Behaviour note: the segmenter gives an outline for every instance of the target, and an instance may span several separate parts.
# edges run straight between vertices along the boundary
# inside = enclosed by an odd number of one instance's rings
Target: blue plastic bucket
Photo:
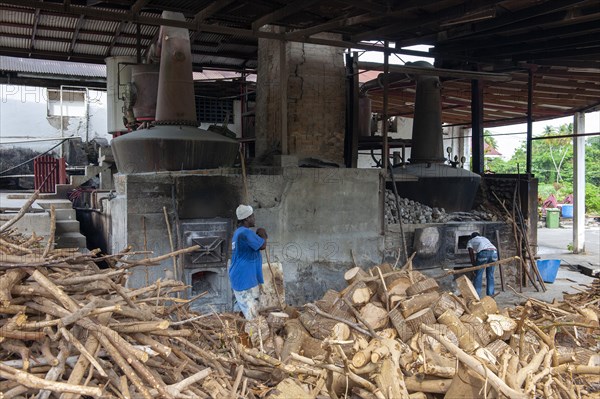
[[[554,283],[561,261],[556,259],[550,259],[546,260],[537,260],[537,266],[543,281],[546,283]]]
[[[567,218],[572,218],[573,216],[573,205],[571,204],[563,204],[561,210],[562,217]]]

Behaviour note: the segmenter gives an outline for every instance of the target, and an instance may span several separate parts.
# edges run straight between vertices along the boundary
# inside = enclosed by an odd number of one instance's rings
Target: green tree
[[[496,139],[492,136],[492,133],[488,130],[484,130],[483,135],[484,133],[484,142],[490,146],[488,147],[494,148],[492,149],[498,150],[498,147]]]
[[[573,133],[573,123],[561,125],[558,130],[551,126],[545,126],[543,136],[548,138],[544,140],[541,140],[548,150],[552,164],[556,173],[555,175],[556,183],[558,183],[562,180],[561,175],[561,170],[566,158],[570,152],[572,156],[572,139],[568,137],[558,138],[553,138],[553,136],[559,136],[568,135]],[[532,158],[532,165],[533,163],[533,156]]]

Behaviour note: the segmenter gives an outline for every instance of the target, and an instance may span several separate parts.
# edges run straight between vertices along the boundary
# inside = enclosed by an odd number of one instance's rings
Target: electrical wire
[[[8,169],[0,172],[0,175],[4,174],[28,163],[33,161],[41,156],[45,155],[51,151],[55,148],[62,144],[66,141],[70,139],[68,138],[64,138],[66,139],[62,139],[59,143],[52,147],[48,150],[43,153],[36,155],[35,157],[28,160]]]

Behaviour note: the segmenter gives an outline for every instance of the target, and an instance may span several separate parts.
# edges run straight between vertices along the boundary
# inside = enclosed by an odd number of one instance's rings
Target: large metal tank
[[[158,92],[159,76],[159,72],[160,68],[158,64],[139,64],[132,66],[131,77],[131,89],[135,98],[133,106],[133,113],[137,121],[152,121],[156,119],[157,96]]]
[[[398,194],[403,197],[417,201],[432,207],[439,207],[449,211],[468,211],[472,208],[481,177],[477,174],[465,169],[453,167],[445,164],[441,117],[440,82],[438,76],[424,75],[414,77],[417,83],[410,164],[403,166],[395,167],[393,172],[397,180],[402,182],[397,184]],[[432,64],[422,61],[410,65],[426,68],[433,68]]]
[[[131,56],[117,56],[105,58],[107,75],[107,126],[109,134],[117,135],[128,131],[123,121],[123,109],[126,108],[125,101],[127,84],[131,81],[131,66],[136,62],[136,58]]]
[[[160,66],[155,126],[147,129],[141,129],[112,140],[112,148],[119,173],[135,173],[190,170],[213,168],[232,165],[237,155],[239,146],[237,141],[215,133],[197,128],[192,71],[191,49],[188,29],[162,26],[160,32]],[[167,19],[175,19],[185,21],[184,14],[166,11],[161,15]]]

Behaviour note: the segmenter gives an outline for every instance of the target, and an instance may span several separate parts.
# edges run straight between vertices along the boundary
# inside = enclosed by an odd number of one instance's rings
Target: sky
[[[517,135],[506,135],[494,136],[498,145],[498,150],[502,155],[502,159],[510,159],[516,150],[526,138],[527,124],[522,122],[521,124],[510,125],[485,129],[490,131],[492,135],[512,133],[522,133]],[[546,126],[558,127],[565,124],[574,122],[573,117],[565,117],[538,122],[534,122],[532,126],[532,132],[534,137],[542,133]],[[600,132],[600,112],[586,113],[585,124],[585,133],[595,133]],[[434,64],[434,58],[427,58],[404,55],[391,55],[389,58],[389,64],[403,64],[420,60],[424,60]],[[359,52],[359,60],[363,61],[384,63],[383,52],[366,51],[353,50]],[[405,48],[406,49],[421,51],[427,51],[432,46],[419,45]]]

